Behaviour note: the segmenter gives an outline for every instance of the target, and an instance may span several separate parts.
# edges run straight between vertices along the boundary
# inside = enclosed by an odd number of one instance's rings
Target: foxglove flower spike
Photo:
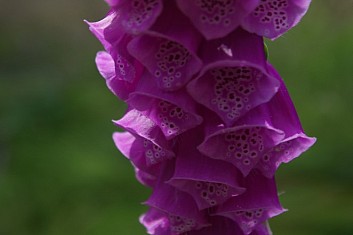
[[[138,181],[154,190],[145,204],[151,208],[139,219],[150,235],[271,235],[267,220],[285,211],[279,203],[274,177],[275,172],[280,165],[294,159],[314,144],[315,138],[306,136],[283,81],[275,70],[267,61],[267,56],[262,36],[274,39],[280,36],[298,23],[310,4],[309,0],[106,0],[111,9],[105,18],[97,22],[87,22],[91,31],[102,44],[105,51],[97,53],[96,62],[99,72],[105,79],[110,90],[129,106],[122,118],[113,122],[126,131],[114,133],[113,138],[118,149],[131,161]]]

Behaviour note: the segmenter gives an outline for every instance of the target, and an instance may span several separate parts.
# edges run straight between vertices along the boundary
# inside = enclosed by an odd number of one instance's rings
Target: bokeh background
[[[126,107],[110,93],[95,68],[94,59],[96,52],[102,48],[83,23],[83,19],[94,21],[101,19],[108,9],[103,0],[55,0],[8,1],[0,0],[0,211],[0,235],[96,235],[133,235],[146,234],[136,218],[147,209],[139,203],[146,200],[150,192],[138,184],[128,161],[117,152],[111,139],[112,132],[117,130],[110,120],[120,118]],[[275,235],[353,235],[353,33],[353,0],[313,0],[311,8],[299,26],[275,42],[267,42],[270,49],[270,60],[282,75],[291,94],[307,134],[318,138],[316,145],[309,151],[291,163],[280,168],[277,177],[282,203],[290,211],[270,221]]]

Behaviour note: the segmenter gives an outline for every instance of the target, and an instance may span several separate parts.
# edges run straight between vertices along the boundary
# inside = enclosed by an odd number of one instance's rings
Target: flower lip
[[[228,60],[226,61],[220,61],[209,64],[202,70],[199,76],[190,82],[187,86],[187,90],[192,97],[198,102],[216,113],[223,121],[228,126],[233,126],[239,118],[246,114],[247,112],[261,104],[269,101],[275,94],[278,90],[280,85],[277,79],[270,74],[262,67],[256,64],[250,63],[247,61],[236,61]],[[210,94],[206,98],[204,94]]]
[[[120,3],[124,1],[125,0],[105,0],[105,3],[106,1],[108,5],[112,7],[116,6]]]
[[[245,193],[231,199],[217,208],[215,215],[220,215],[225,216],[237,222],[245,234],[249,234],[260,224],[273,217],[286,211],[280,204],[278,197],[274,178],[269,179],[261,175],[261,173],[257,171],[253,171],[248,177],[244,179],[244,186],[248,189]]]
[[[166,214],[159,210],[154,208],[150,208],[146,213],[140,216],[139,221],[140,223],[146,227],[148,235],[149,234],[168,235],[171,233],[170,229],[170,225],[168,217]]]
[[[169,221],[171,224],[171,230],[177,234],[181,234],[192,230],[197,230],[210,225],[207,220],[205,215],[205,211],[199,211],[195,202],[191,196],[186,193],[176,189],[172,186],[165,183],[172,175],[174,166],[173,162],[169,162],[167,166],[165,163],[157,184],[152,194],[149,198],[144,204],[157,209],[169,215]]]
[[[104,45],[110,47],[116,45],[120,41],[119,39],[125,34],[136,34],[144,32],[150,29],[150,28],[155,22],[158,17],[162,12],[163,5],[161,0],[152,0],[147,3],[143,3],[139,0],[106,0],[111,8],[107,16],[103,19],[97,22],[92,23],[85,21],[90,27],[90,29],[102,43]],[[107,52],[109,50],[106,48]]]
[[[120,27],[119,22],[120,13],[118,11],[111,9],[108,13],[103,19],[96,22],[90,22],[86,20],[84,22],[88,24],[89,25],[89,29],[103,45],[106,51],[110,53],[114,48],[120,41],[124,36],[125,35],[125,31]]]
[[[134,57],[140,61],[155,78],[156,82],[160,89],[171,91],[179,89],[183,86],[201,69],[202,63],[194,51],[196,51],[196,45],[187,45],[165,36],[157,33],[147,33],[132,40],[128,45],[128,50]],[[144,45],[146,42],[150,45],[147,47]]]
[[[287,163],[292,160],[292,158],[296,158],[298,156],[303,152],[310,148],[313,144],[314,145],[317,139],[314,137],[309,137],[307,136],[303,133],[299,133],[287,138],[280,142],[286,142],[298,139],[301,140],[302,144],[299,151],[301,151],[300,152],[294,155],[290,158],[284,160],[284,163]]]
[[[258,4],[259,0],[252,0],[240,1],[236,0],[226,1],[203,1],[177,0],[178,8],[188,17],[198,30],[202,33],[204,37],[208,40],[216,38],[223,37],[230,33],[239,26],[243,18],[251,12]]]
[[[284,132],[273,127],[266,123],[259,125],[244,125],[228,128],[224,128],[214,131],[207,135],[203,143],[196,148],[202,153],[212,158],[229,162],[238,168],[244,176],[248,175],[250,172],[256,165],[259,160],[259,156],[263,154],[263,152],[275,145],[284,138]]]
[[[199,210],[212,207],[225,202],[227,200],[233,196],[239,195],[245,191],[245,189],[240,182],[242,177],[239,171],[232,165],[226,162],[213,159],[201,154],[195,147],[201,138],[195,129],[193,137],[184,133],[180,138],[180,141],[178,147],[179,150],[176,156],[174,174],[166,183],[172,185],[182,191],[186,192],[192,196],[198,205]]]
[[[310,4],[311,0],[263,0],[255,9],[255,10],[246,17],[243,18],[241,24],[246,30],[271,39],[272,40],[276,39],[298,24],[301,19],[307,11]]]
[[[143,171],[139,169],[135,166],[134,165],[135,175],[137,180],[143,185],[147,186],[151,188],[154,188],[157,182],[157,177],[149,174],[148,173]]]
[[[113,60],[114,58],[116,73],[118,79],[126,81],[132,84],[137,83],[137,82],[141,76],[144,70],[144,68],[140,62],[131,56],[127,50],[127,46],[129,42],[133,39],[133,37],[129,35],[124,35],[126,36],[122,37],[120,42],[119,43],[120,47],[113,49],[111,53]]]
[[[262,223],[255,227],[253,233],[252,231],[251,235],[273,235],[269,225],[268,221],[266,221]]]
[[[97,53],[95,61],[97,66],[97,68],[100,74],[105,80],[109,80],[113,79],[116,75],[115,70],[115,64],[113,59],[110,54],[105,51],[101,51]]]
[[[112,122],[116,125],[136,135],[138,135],[150,141],[154,144],[163,147],[169,146],[171,144],[165,138],[159,127],[149,118],[139,111],[130,107],[129,108],[125,115],[120,119]]]
[[[169,140],[184,132],[201,124],[204,119],[196,113],[196,104],[188,94],[182,89],[172,93],[168,92],[163,92],[155,86],[154,87],[152,76],[146,73],[139,83],[135,92],[131,93],[127,103],[132,107],[139,110],[151,119],[160,127],[167,140]]]
[[[198,48],[202,38],[202,37],[188,22],[187,18],[180,13],[175,13],[168,3],[167,11],[160,16],[152,28],[142,34],[130,42],[127,47],[130,54],[140,61],[155,78],[158,86],[163,90],[172,91],[179,89],[183,86],[201,69],[202,63],[201,59],[197,55]]]
[[[111,51],[112,55],[104,51],[98,52],[96,56],[96,64],[99,72],[104,78],[109,89],[114,94],[123,100],[127,99],[130,93],[136,89],[136,85],[140,79],[142,72],[143,74],[144,69],[140,63],[129,55],[124,49],[117,49]]]
[[[162,12],[163,6],[163,0],[151,0],[147,1],[137,0],[127,0],[125,1],[120,1],[121,3],[117,7],[121,13],[121,21],[120,23],[124,30],[129,33],[134,34],[142,33],[148,30],[155,22],[159,16]]]
[[[158,176],[161,168],[160,163],[168,160],[175,157],[175,155],[170,148],[160,146],[155,144],[148,140],[141,137],[128,132],[116,132],[112,135],[116,146],[124,156],[130,160],[135,167],[143,171],[152,176]]]
[[[296,158],[304,152],[308,150],[316,141],[316,138],[306,136],[304,133],[298,133],[283,140],[265,153],[261,157],[255,168],[259,169],[263,175],[269,178],[272,178],[279,166],[283,163],[287,163],[291,161]]]
[[[300,122],[298,114],[287,90],[284,82],[278,73],[271,64],[267,63],[267,67],[270,74],[276,78],[280,82],[280,86],[279,90],[273,98],[267,103],[260,106],[266,109],[271,113],[273,125],[282,130],[286,133],[286,138],[295,134],[299,133],[303,133],[304,131]]]

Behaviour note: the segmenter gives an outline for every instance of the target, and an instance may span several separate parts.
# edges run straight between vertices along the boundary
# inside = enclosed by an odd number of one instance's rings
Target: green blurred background
[[[111,139],[111,133],[116,130],[110,120],[120,118],[125,108],[107,89],[105,83],[96,70],[94,60],[96,52],[102,48],[83,23],[83,19],[95,21],[103,17],[108,9],[103,0],[17,1],[0,1],[0,223],[0,235],[75,235],[114,234],[134,235],[145,234],[145,230],[138,222],[137,217],[147,209],[139,203],[147,199],[150,192],[138,184],[128,161],[117,152]],[[270,221],[275,235],[353,235],[353,92],[353,1],[349,0],[314,0],[308,13],[299,26],[275,42],[267,42],[270,49],[270,61],[274,64],[285,80],[296,106],[307,134],[318,137],[318,141],[312,149],[290,164],[280,167],[277,177],[282,203],[290,211]]]

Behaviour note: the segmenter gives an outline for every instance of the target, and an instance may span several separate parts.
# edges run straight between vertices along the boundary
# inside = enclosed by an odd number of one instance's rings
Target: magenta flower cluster
[[[282,163],[288,163],[314,144],[315,139],[305,135],[294,107],[281,78],[267,60],[262,37],[276,39],[298,23],[309,7],[310,0],[106,0],[111,7],[109,12],[103,20],[89,24],[90,29],[103,45],[106,51],[97,53],[96,62],[100,73],[105,79],[110,90],[129,105],[125,115],[114,123],[126,131],[114,133],[113,138],[118,149],[132,162],[138,181],[154,190],[145,204],[150,208],[139,220],[151,235],[216,235],[264,235],[272,234],[266,221],[285,211],[279,201],[274,176],[277,169]]]

